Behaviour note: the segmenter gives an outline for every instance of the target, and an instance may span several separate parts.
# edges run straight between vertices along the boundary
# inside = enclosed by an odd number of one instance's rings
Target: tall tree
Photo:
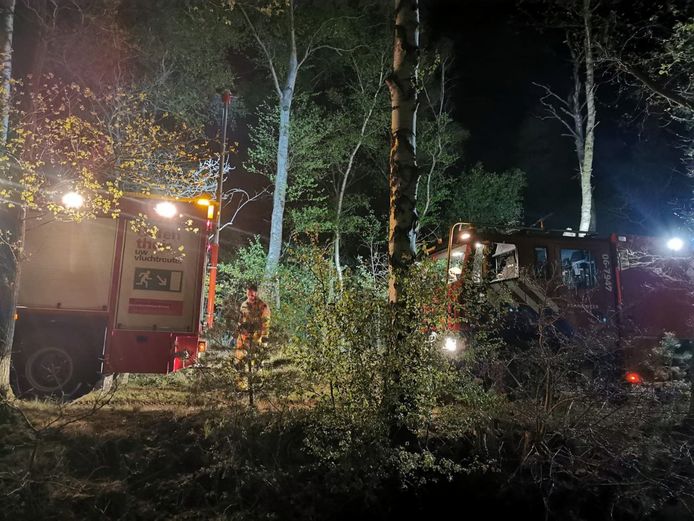
[[[277,156],[274,183],[273,206],[265,276],[268,281],[275,276],[281,253],[285,208],[288,186],[288,168],[292,110],[299,74],[317,51],[329,47],[326,43],[334,18],[329,16],[330,9],[338,6],[309,2],[301,5],[301,24],[297,17],[296,0],[284,0],[273,2],[266,0],[254,0],[244,1],[228,0],[229,6],[240,13],[251,38],[255,43],[261,55],[260,61],[267,70],[276,96],[279,111]],[[321,21],[318,13],[324,16]]]
[[[356,173],[360,153],[364,147],[373,147],[373,135],[379,130],[383,115],[382,98],[382,87],[387,69],[384,49],[378,45],[371,45],[365,52],[351,56],[350,67],[353,73],[352,95],[344,98],[353,108],[345,106],[339,115],[351,125],[342,136],[347,138],[342,144],[335,167],[334,184],[335,201],[333,233],[333,257],[338,279],[342,283],[342,271],[341,251],[343,235],[347,232],[353,232],[357,229],[346,225],[346,216],[349,196],[348,189],[355,180],[359,178]]]
[[[3,199],[0,203],[0,271],[2,275],[0,279],[0,397],[12,396],[9,382],[12,342],[14,334],[14,317],[17,295],[17,283],[19,272],[18,251],[21,246],[21,232],[23,220],[23,209]],[[5,158],[9,126],[11,77],[12,73],[12,43],[14,22],[15,0],[1,0],[0,5],[0,47],[2,51],[2,62],[0,100],[0,108],[2,120],[0,131],[0,153]],[[0,185],[0,196],[4,199],[8,192],[8,186]]]
[[[395,0],[395,25],[393,51],[393,69],[386,79],[391,99],[391,114],[389,172],[389,221],[388,246],[390,325],[392,333],[387,342],[385,379],[388,390],[384,404],[389,426],[391,440],[397,445],[412,446],[416,440],[415,430],[408,420],[417,407],[417,396],[409,377],[416,375],[418,352],[413,349],[404,349],[414,327],[408,305],[412,300],[412,289],[407,286],[407,277],[414,262],[416,253],[416,229],[417,223],[416,194],[418,175],[416,156],[416,120],[418,99],[419,37],[419,11],[418,0]]]
[[[418,0],[395,0],[395,31],[393,51],[393,69],[386,79],[391,98],[391,141],[389,183],[390,191],[390,210],[388,244],[390,276],[389,281],[389,299],[391,303],[397,303],[402,300],[402,288],[400,280],[414,261],[416,253],[416,229],[417,225],[416,194],[418,175],[416,156],[416,122],[418,98],[419,32],[419,11]]]
[[[551,22],[565,30],[565,42],[570,52],[572,69],[572,90],[567,98],[558,95],[549,86],[539,85],[545,92],[542,102],[549,116],[560,122],[573,140],[577,158],[581,198],[579,231],[596,231],[596,213],[594,204],[593,163],[595,144],[595,130],[597,126],[596,89],[596,55],[597,47],[594,36],[594,8],[589,0],[558,0],[557,5],[563,8],[559,17]]]

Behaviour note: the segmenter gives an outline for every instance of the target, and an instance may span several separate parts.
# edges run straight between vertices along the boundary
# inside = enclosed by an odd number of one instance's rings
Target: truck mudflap
[[[197,359],[199,349],[199,337],[194,334],[183,334],[172,332],[116,330],[112,333],[104,365],[104,373],[157,373],[164,374],[194,365]]]

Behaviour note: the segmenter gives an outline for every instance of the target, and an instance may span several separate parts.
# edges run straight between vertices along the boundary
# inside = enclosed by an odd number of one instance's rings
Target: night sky
[[[560,33],[540,32],[512,0],[421,0],[424,45],[444,39],[451,40],[454,53],[451,103],[454,117],[470,132],[458,170],[482,161],[488,170],[499,171],[517,167],[526,172],[528,181],[524,220],[528,226],[547,214],[546,226],[552,228],[577,227],[580,198],[573,140],[562,136],[562,126],[555,121],[542,120],[541,91],[533,82],[551,85],[558,93],[567,94],[570,72],[567,53]],[[673,214],[675,198],[691,199],[690,180],[684,176],[676,139],[660,122],[641,117],[636,103],[611,84],[600,84],[598,91],[598,120],[594,176],[598,232],[605,234],[614,231],[655,235],[670,233],[678,226]],[[19,3],[15,34],[15,74],[20,75],[30,72],[32,59],[37,42],[30,15]],[[269,223],[270,200],[254,204],[252,215],[241,214],[237,225],[253,233],[265,233]],[[232,133],[231,140],[247,143],[247,137]],[[242,153],[236,159],[241,168]]]
[[[518,9],[515,2],[504,0],[431,0],[423,13],[432,26],[432,38],[447,38],[453,40],[455,53],[454,116],[471,132],[464,151],[466,165],[482,161],[489,169],[500,171],[518,166],[526,172],[529,186],[526,195],[525,223],[529,225],[545,215],[553,214],[546,222],[549,228],[577,227],[580,202],[576,160],[572,139],[563,136],[559,122],[541,119],[543,111],[539,102],[542,92],[533,82],[548,85],[561,94],[568,93],[570,71],[567,52],[559,33],[538,30],[529,16]],[[658,122],[643,118],[635,101],[620,93],[616,85],[604,83],[598,87],[598,120],[594,177],[598,232],[607,233],[614,231],[655,235],[666,233],[677,227],[672,204],[675,198],[691,196],[689,181],[683,174],[677,142],[672,134]]]

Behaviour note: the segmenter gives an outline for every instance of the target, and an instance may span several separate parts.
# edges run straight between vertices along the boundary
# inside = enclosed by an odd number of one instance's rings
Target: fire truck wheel
[[[38,349],[29,355],[25,363],[24,374],[31,394],[39,396],[56,396],[71,397],[76,393],[81,385],[77,376],[77,371],[73,357],[67,350],[60,346],[47,346]]]

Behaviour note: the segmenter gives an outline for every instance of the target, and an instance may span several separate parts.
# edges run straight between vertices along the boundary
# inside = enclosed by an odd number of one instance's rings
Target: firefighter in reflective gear
[[[241,304],[236,345],[236,351],[235,355],[238,360],[242,360],[246,355],[251,343],[256,346],[261,345],[266,343],[269,332],[270,318],[270,310],[266,303],[259,298],[257,294],[257,285],[253,284],[248,284],[246,291],[246,300]]]

